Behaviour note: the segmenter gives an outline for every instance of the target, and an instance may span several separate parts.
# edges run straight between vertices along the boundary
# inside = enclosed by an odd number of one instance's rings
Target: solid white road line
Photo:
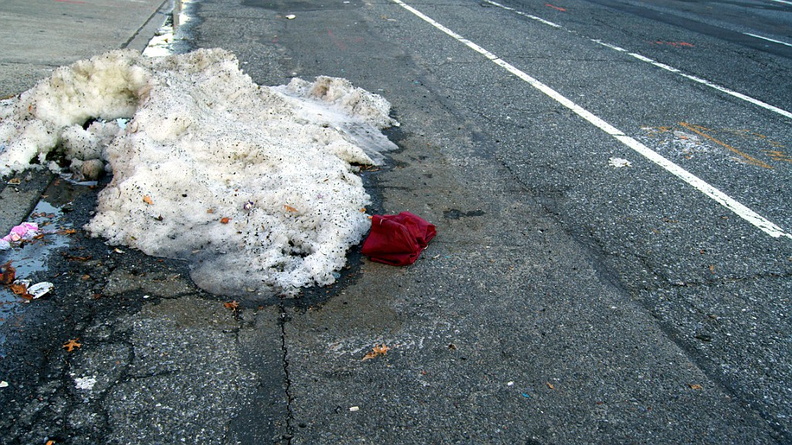
[[[597,116],[573,102],[548,86],[478,45],[462,36],[400,0],[391,0],[395,3],[449,36],[470,48],[524,81],[583,118],[587,121],[643,156],[695,188],[772,237],[776,238],[785,237],[792,239],[792,234],[787,233],[778,226],[676,164],[657,153],[635,139],[627,135]]]
[[[763,36],[755,34],[749,33],[744,33],[742,34],[747,35],[756,38],[761,39],[775,43],[792,47],[792,44],[782,41]]]
[[[650,64],[711,88],[758,106],[767,110],[778,114],[792,120],[792,112],[780,108],[751,97],[744,94],[719,85],[703,78],[688,74],[678,69],[644,56],[638,53],[632,52],[618,46],[606,43],[600,40],[585,37],[594,42],[604,46],[624,53],[639,60]],[[484,2],[536,20],[562,30],[561,26],[537,17],[526,14],[509,7],[500,4],[491,0],[483,0]],[[745,33],[753,37],[762,38],[764,37]],[[775,41],[777,43],[786,44],[785,42]],[[568,32],[576,34],[574,31],[567,30]]]

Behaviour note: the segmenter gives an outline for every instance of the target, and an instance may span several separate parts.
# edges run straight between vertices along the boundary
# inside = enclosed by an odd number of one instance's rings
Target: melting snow
[[[94,176],[104,168],[113,172],[112,182],[100,193],[96,215],[85,229],[113,244],[132,246],[150,255],[189,259],[194,280],[201,287],[213,293],[271,293],[294,294],[303,286],[332,284],[335,272],[345,265],[347,248],[358,243],[371,224],[362,209],[370,202],[354,164],[379,164],[383,152],[396,147],[379,130],[399,124],[388,116],[391,105],[382,97],[353,86],[345,79],[321,77],[312,82],[296,79],[286,86],[261,87],[240,71],[234,54],[216,48],[160,58],[147,58],[132,50],[115,51],[59,69],[17,99],[0,104],[0,174],[4,175],[45,164],[54,171],[60,167],[46,160],[55,152],[64,155],[77,175]],[[119,125],[118,118],[132,119],[125,125]]]

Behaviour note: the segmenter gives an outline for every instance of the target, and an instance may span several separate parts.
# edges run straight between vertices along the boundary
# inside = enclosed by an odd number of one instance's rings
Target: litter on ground
[[[373,215],[371,230],[363,245],[361,252],[373,261],[396,266],[404,266],[414,263],[436,234],[436,227],[421,218],[409,212],[402,212],[397,215]]]
[[[40,234],[39,228],[37,223],[30,222],[26,222],[12,228],[10,232],[0,240],[0,250],[6,250],[10,248],[14,245],[26,240],[31,240],[36,236]]]
[[[611,157],[609,160],[609,164],[611,167],[618,168],[631,167],[631,164],[632,165],[630,161],[622,158],[615,157]]]

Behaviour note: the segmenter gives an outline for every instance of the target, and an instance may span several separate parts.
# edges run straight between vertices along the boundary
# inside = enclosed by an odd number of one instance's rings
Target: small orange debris
[[[78,339],[72,339],[65,343],[64,343],[62,347],[68,351],[66,352],[72,352],[75,348],[79,348],[83,345],[76,340]]]
[[[225,217],[224,217],[220,219],[220,223],[224,224],[228,224],[231,220],[231,218]]]
[[[384,344],[380,344],[373,347],[371,351],[364,356],[361,360],[363,361],[367,360],[372,359],[381,355],[385,355],[391,348]]]
[[[238,310],[239,306],[239,303],[235,300],[232,301],[224,303],[224,307],[228,309],[234,310]]]
[[[16,295],[23,295],[27,294],[27,286],[24,284],[20,284],[14,283],[10,285],[9,286],[10,290]]]
[[[15,276],[16,270],[11,264],[13,262],[9,261],[1,266],[2,270],[2,274],[0,276],[0,284],[8,285],[14,282],[16,275]]]
[[[151,197],[147,195],[143,197],[143,202],[144,202],[149,205],[153,205],[153,201]]]
[[[286,210],[289,212],[295,213],[299,211],[294,207],[288,205],[284,205],[285,210]]]

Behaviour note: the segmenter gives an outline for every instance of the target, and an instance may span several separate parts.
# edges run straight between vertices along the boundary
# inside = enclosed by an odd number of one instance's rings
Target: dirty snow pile
[[[379,164],[384,150],[396,148],[379,130],[398,124],[388,117],[390,106],[384,98],[353,86],[345,79],[321,77],[310,83],[299,79],[280,87],[260,87],[240,71],[234,54],[215,48],[159,58],[147,58],[132,50],[116,51],[55,70],[53,75],[16,99],[0,103],[0,175],[45,165],[54,171],[60,168],[52,159],[60,157],[78,176],[95,177],[104,169],[113,171],[112,182],[100,193],[96,215],[85,228],[93,235],[104,237],[110,243],[135,247],[150,255],[188,259],[191,263],[193,280],[201,287],[213,293],[278,293],[292,295],[305,286],[330,284],[344,265],[348,248],[361,240],[371,224],[363,210],[370,200],[356,172],[358,164]]]

